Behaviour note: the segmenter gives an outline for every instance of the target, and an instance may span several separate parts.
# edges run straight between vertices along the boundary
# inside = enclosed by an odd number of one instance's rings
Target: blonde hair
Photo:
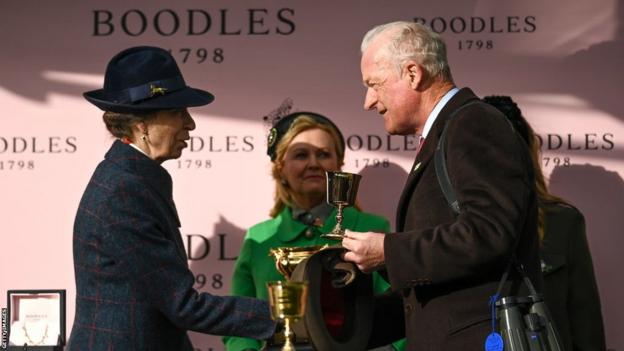
[[[298,206],[294,199],[291,188],[282,182],[281,171],[285,154],[288,147],[294,138],[302,132],[313,129],[319,129],[328,133],[334,142],[339,169],[341,168],[344,162],[344,150],[339,132],[333,127],[328,124],[319,122],[307,115],[301,115],[293,121],[288,130],[279,141],[276,150],[276,157],[273,163],[271,173],[275,183],[275,191],[274,204],[269,214],[273,219],[287,206]]]
[[[543,203],[557,203],[570,204],[560,197],[554,195],[549,192],[544,175],[543,174],[541,166],[541,158],[540,143],[538,138],[528,123],[527,124],[528,134],[530,139],[528,142],[528,146],[530,150],[534,171],[535,184],[538,202]],[[538,233],[540,244],[543,242],[544,237],[545,217],[545,213],[541,205],[538,208]]]

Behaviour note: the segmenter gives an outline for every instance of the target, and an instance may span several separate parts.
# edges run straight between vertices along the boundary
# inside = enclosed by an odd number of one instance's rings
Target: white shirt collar
[[[137,150],[146,156],[148,157],[150,156],[146,153],[139,147],[135,144],[133,143],[129,143],[131,144],[127,144],[129,145]]]
[[[454,86],[452,89],[448,91],[436,105],[429,115],[426,121],[421,137],[425,138],[432,127],[437,117],[442,109],[447,103],[460,89]]]

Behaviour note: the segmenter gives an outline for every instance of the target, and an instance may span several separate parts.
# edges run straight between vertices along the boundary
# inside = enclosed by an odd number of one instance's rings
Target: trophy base
[[[329,232],[331,233],[323,234],[319,237],[340,241],[341,241],[344,239],[344,235],[345,234]]]

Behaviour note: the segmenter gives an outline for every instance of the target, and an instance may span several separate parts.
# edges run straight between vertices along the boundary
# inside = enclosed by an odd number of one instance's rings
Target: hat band
[[[186,85],[182,77],[179,76],[167,79],[152,81],[139,86],[132,87],[118,92],[118,98],[116,102],[123,103],[134,103],[158,96],[165,95],[172,92],[183,89]]]

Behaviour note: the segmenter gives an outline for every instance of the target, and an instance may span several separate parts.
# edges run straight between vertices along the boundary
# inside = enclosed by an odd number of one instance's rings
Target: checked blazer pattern
[[[73,247],[76,287],[76,313],[67,350],[194,350],[185,331],[190,330],[219,335],[229,335],[266,339],[273,334],[276,325],[270,318],[268,302],[244,297],[221,297],[193,290],[194,278],[188,267],[186,254],[179,231],[180,223],[172,197],[172,180],[164,168],[129,145],[116,140],[96,169],[82,197],[74,224]]]

